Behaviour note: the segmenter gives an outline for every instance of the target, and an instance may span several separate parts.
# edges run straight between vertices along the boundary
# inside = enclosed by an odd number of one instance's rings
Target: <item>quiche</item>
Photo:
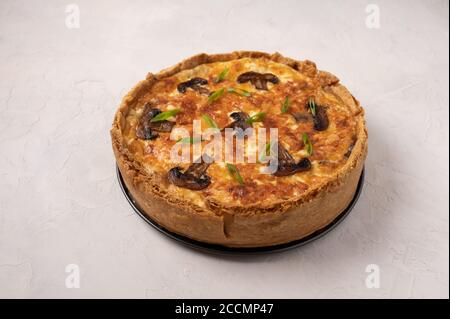
[[[333,74],[317,69],[315,63],[287,58],[278,53],[271,54],[249,51],[239,51],[225,54],[201,54],[194,56],[156,74],[150,73],[124,97],[115,115],[111,131],[113,149],[120,172],[129,191],[142,211],[167,230],[198,241],[232,247],[263,247],[287,243],[301,239],[329,225],[348,205],[354,196],[367,153],[367,131],[365,126],[364,111],[358,102]],[[206,152],[206,144],[212,141],[201,134],[208,130],[221,137],[231,130],[232,138],[244,140],[244,160],[229,155],[225,160],[210,160],[213,155],[227,152],[225,144],[212,154]],[[262,150],[249,142],[251,134],[268,135],[269,129],[277,129],[277,140],[268,140]],[[199,150],[202,156],[194,158],[195,152],[190,152],[188,161],[183,157],[174,157],[172,151],[180,147]],[[271,173],[267,158],[277,159]],[[173,132],[183,132],[188,135],[176,138]],[[200,138],[195,138],[196,125],[200,127]],[[254,133],[245,135],[249,127]]]

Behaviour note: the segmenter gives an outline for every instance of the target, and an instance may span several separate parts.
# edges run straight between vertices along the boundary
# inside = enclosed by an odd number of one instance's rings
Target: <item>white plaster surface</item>
[[[21,1],[1,0],[0,8],[0,297],[9,298],[187,297],[366,298],[449,298],[449,242],[448,205],[449,201],[448,142],[449,122],[448,1],[142,1],[75,1],[80,10],[80,29],[68,29],[65,24],[67,1]],[[366,182],[360,201],[344,223],[325,237],[307,246],[285,253],[249,258],[216,257],[190,250],[164,237],[144,223],[130,208],[118,186],[109,132],[114,112],[124,94],[149,71],[157,71],[198,52],[226,52],[239,49],[278,51],[293,58],[314,60],[319,67],[337,74],[365,107],[370,139],[370,152],[366,166]],[[380,29],[366,28],[366,5],[372,2],[380,8]],[[65,288],[67,264],[78,264],[80,271],[80,288]],[[368,289],[365,283],[369,263],[380,267],[380,288]]]

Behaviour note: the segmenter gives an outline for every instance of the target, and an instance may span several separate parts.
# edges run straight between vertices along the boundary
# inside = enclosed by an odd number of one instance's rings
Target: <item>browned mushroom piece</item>
[[[193,190],[200,190],[205,188],[209,186],[211,182],[211,178],[205,173],[212,161],[212,159],[206,155],[203,155],[204,159],[207,159],[206,163],[203,159],[201,163],[194,163],[183,173],[179,167],[175,167],[169,170],[168,174],[168,178],[169,182],[179,187],[185,188]]]
[[[174,122],[169,121],[165,120],[156,122],[151,122],[152,117],[153,118],[161,112],[158,108],[152,108],[152,104],[148,103],[147,102],[144,108],[143,113],[136,128],[136,136],[141,139],[146,140],[154,139],[159,136],[156,132],[170,132],[175,124]]]
[[[297,164],[288,151],[278,142],[278,164],[277,171],[272,175],[279,176],[287,176],[295,174],[295,173],[310,170],[312,166],[310,160],[307,158],[302,158]]]
[[[259,90],[268,90],[267,83],[268,82],[275,84],[279,83],[279,78],[274,75],[270,73],[260,73],[252,71],[248,72],[246,72],[238,76],[237,81],[239,83],[245,83],[250,81],[252,85],[253,85]]]
[[[230,114],[230,116],[234,121],[224,128],[240,129],[244,130],[248,128],[252,127],[247,121],[249,118],[248,114],[244,112],[234,112]]]
[[[314,129],[318,131],[323,131],[327,129],[329,125],[329,122],[327,114],[325,107],[320,105],[316,105],[315,117],[314,115],[313,117],[314,125]]]
[[[206,88],[201,86],[208,84],[208,80],[199,77],[195,77],[187,81],[178,84],[177,89],[180,93],[185,93],[188,88],[190,88],[200,93],[201,94],[210,95],[210,91]]]
[[[292,115],[297,122],[307,122],[311,120],[311,116],[308,114],[297,112],[293,113],[292,114]]]

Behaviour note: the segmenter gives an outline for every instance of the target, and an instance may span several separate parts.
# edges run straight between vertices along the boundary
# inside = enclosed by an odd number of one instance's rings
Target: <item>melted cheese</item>
[[[232,112],[243,111],[250,115],[266,111],[266,119],[261,123],[254,123],[254,127],[278,128],[279,140],[297,161],[307,155],[302,140],[302,134],[307,132],[313,145],[313,153],[310,158],[314,168],[291,176],[281,177],[260,173],[268,164],[256,163],[235,163],[246,185],[241,186],[229,175],[225,163],[221,162],[211,164],[207,172],[213,182],[204,190],[194,191],[178,187],[168,183],[165,185],[168,192],[187,199],[200,206],[204,206],[207,201],[219,202],[223,204],[262,204],[267,201],[289,199],[300,195],[309,188],[313,187],[344,165],[347,159],[345,155],[353,143],[356,132],[356,125],[350,109],[331,94],[324,91],[319,85],[317,79],[309,78],[288,66],[263,59],[244,58],[237,60],[200,65],[159,81],[145,94],[141,97],[135,109],[130,111],[127,117],[127,128],[124,132],[128,147],[138,160],[142,161],[149,172],[159,174],[165,178],[169,170],[176,165],[185,168],[190,164],[174,163],[170,158],[170,150],[177,141],[170,140],[170,133],[160,133],[157,139],[144,141],[137,138],[135,131],[145,103],[150,102],[162,111],[178,108],[182,110],[175,118],[176,123],[175,128],[186,128],[192,135],[192,121],[201,119],[202,114],[207,114],[222,128],[233,121],[229,116]],[[214,103],[208,103],[207,96],[189,89],[184,94],[177,92],[177,85],[194,77],[201,77],[208,80],[207,88],[212,92],[221,88],[240,88],[251,92],[250,98],[227,92]],[[317,103],[326,106],[330,124],[327,130],[320,132],[314,130],[312,121],[296,121],[291,114],[296,112],[308,114],[306,104],[310,96],[315,96]],[[241,74],[249,71],[275,74],[281,81],[277,84],[268,83],[269,91],[256,90],[251,83],[238,84],[235,79]],[[226,67],[230,71],[222,83],[215,83],[214,80]],[[281,106],[287,95],[291,102],[287,113],[281,113]],[[202,128],[207,128],[206,123],[202,123]],[[254,148],[246,151],[258,151]],[[203,146],[208,142],[201,142]]]

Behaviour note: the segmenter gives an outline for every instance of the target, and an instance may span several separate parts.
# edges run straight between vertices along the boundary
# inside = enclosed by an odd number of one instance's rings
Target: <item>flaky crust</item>
[[[256,247],[276,245],[300,239],[328,225],[347,207],[354,195],[367,153],[367,134],[364,117],[364,112],[359,103],[339,81],[337,77],[325,71],[318,71],[314,63],[310,61],[298,61],[284,57],[278,53],[270,54],[252,51],[239,51],[231,53],[209,55],[200,53],[156,74],[149,73],[145,79],[137,84],[123,99],[115,116],[111,132],[113,149],[119,169],[130,192],[142,210],[151,218],[168,230],[199,241],[233,247]],[[191,69],[201,64],[234,60],[246,57],[255,58],[264,58],[287,65],[296,70],[309,76],[318,75],[321,86],[343,101],[354,113],[357,120],[357,139],[350,156],[345,165],[334,173],[332,177],[325,180],[321,184],[306,191],[300,198],[261,205],[257,203],[249,205],[225,206],[218,204],[213,207],[200,207],[187,200],[176,198],[163,189],[160,176],[147,173],[142,165],[125,146],[122,131],[125,126],[125,119],[128,112],[135,104],[140,96],[150,89],[155,82],[184,70]]]

